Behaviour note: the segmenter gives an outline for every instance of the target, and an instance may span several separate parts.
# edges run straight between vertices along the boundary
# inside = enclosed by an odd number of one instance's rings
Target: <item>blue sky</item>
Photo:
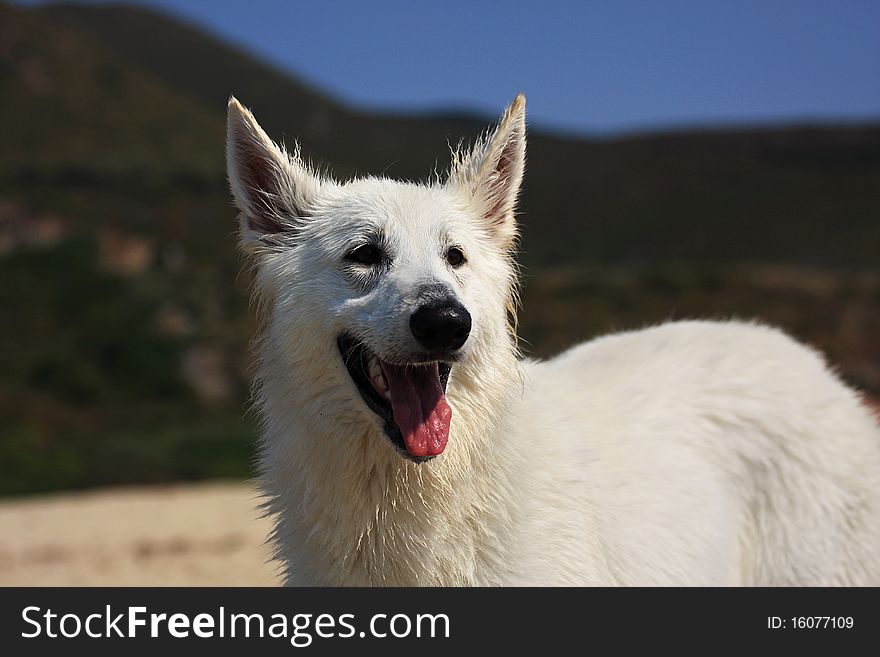
[[[204,26],[345,101],[361,107],[410,111],[459,108],[495,115],[519,90],[527,93],[531,121],[549,129],[605,134],[689,125],[880,119],[880,2],[872,0],[733,0],[564,2],[367,0],[232,1],[222,0],[140,0],[140,4],[166,9]]]

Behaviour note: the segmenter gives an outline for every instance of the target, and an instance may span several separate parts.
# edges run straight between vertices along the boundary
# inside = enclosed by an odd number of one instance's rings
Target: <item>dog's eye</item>
[[[349,253],[346,257],[347,260],[366,266],[372,266],[378,264],[382,258],[382,251],[376,246],[371,244],[367,244],[361,246]]]
[[[459,248],[455,247],[451,247],[447,252],[446,257],[448,263],[453,267],[457,268],[464,264],[466,260],[464,254]]]

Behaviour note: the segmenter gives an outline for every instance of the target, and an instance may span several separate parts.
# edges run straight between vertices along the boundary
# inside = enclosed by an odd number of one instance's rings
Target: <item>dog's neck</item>
[[[396,452],[366,408],[354,404],[349,389],[337,379],[344,367],[322,372],[315,370],[321,355],[290,359],[281,358],[277,346],[264,341],[258,375],[259,400],[264,426],[261,454],[262,486],[268,498],[266,506],[276,517],[275,542],[278,556],[285,565],[288,583],[326,585],[457,585],[492,584],[485,574],[502,575],[506,547],[499,542],[503,527],[513,521],[515,492],[512,488],[510,451],[488,443],[499,431],[513,402],[521,392],[521,380],[513,342],[506,334],[497,336],[506,349],[474,353],[469,363],[454,366],[447,394],[454,413],[446,452],[429,462],[416,465]],[[295,381],[310,381],[310,386],[294,385]],[[326,357],[339,357],[328,350]]]

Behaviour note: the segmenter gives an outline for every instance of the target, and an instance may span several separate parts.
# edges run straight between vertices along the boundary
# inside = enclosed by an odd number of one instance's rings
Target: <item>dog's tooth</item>
[[[378,359],[375,355],[370,357],[368,364],[368,371],[371,381],[376,389],[381,392],[386,398],[390,399],[390,394],[389,387]]]

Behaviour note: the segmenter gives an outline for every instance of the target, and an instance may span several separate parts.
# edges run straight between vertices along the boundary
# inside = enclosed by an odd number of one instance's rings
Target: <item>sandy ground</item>
[[[117,489],[0,501],[0,585],[73,585],[142,586],[165,585],[196,586],[221,585],[278,585],[276,568],[268,560],[270,551],[264,544],[271,522],[258,516],[255,490],[242,483],[212,483]]]

